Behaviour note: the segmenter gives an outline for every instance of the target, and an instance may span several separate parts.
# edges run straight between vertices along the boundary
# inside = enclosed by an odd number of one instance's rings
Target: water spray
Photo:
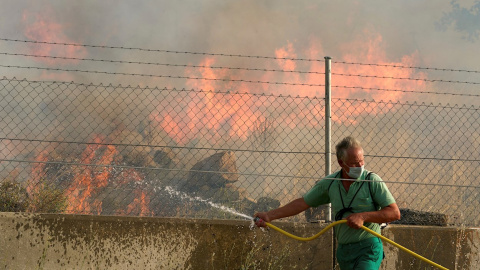
[[[361,229],[362,229],[379,238],[395,246],[400,249],[421,260],[431,265],[443,270],[448,270],[448,269],[434,262],[429,260],[418,254],[410,250],[391,240],[366,227],[362,225]],[[346,220],[340,220],[330,224],[318,233],[310,237],[300,237],[289,233],[285,231],[270,223],[266,222],[265,223],[267,226],[287,236],[300,241],[310,241],[318,237],[327,231],[331,228],[342,223],[346,223]],[[261,220],[258,216],[252,219],[255,222]]]
[[[172,186],[167,186],[163,189],[166,191],[171,195],[177,196],[178,197],[182,199],[186,199],[190,201],[194,201],[204,203],[225,212],[245,218],[253,221],[254,218],[245,214],[239,212],[232,208],[222,205],[218,204],[206,199],[204,199],[198,196],[190,196],[189,194],[175,190]]]

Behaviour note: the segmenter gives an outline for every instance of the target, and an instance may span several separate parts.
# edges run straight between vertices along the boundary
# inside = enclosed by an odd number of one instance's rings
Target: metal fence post
[[[325,60],[325,175],[329,175],[332,169],[331,166],[332,162],[331,161],[331,151],[330,147],[331,141],[331,132],[330,134],[332,116],[331,115],[331,105],[332,99],[331,95],[332,91],[330,81],[332,78],[332,69],[331,71],[332,63],[332,58],[326,55]],[[328,204],[327,222],[332,220],[331,213],[332,213],[331,208],[331,204]]]
[[[325,59],[325,175],[331,175],[331,57],[326,56]],[[328,203],[326,222],[332,222],[331,203]],[[336,254],[335,249],[332,249],[333,265],[332,265],[335,269]],[[333,237],[332,241],[332,246],[335,247],[335,237]]]
[[[331,57],[326,56],[325,59],[325,175],[331,174],[331,82],[330,84],[331,78]],[[327,221],[329,222],[332,220],[331,215],[331,204],[328,205]]]

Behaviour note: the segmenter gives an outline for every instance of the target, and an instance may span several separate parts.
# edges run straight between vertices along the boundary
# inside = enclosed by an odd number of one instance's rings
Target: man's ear
[[[343,162],[341,159],[339,159],[337,160],[339,165],[342,166],[343,166],[344,163]]]

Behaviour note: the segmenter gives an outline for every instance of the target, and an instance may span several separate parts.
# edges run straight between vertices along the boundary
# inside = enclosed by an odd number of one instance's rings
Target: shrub
[[[67,207],[67,199],[63,192],[51,184],[47,184],[45,181],[41,181],[40,187],[36,193],[31,196],[30,195],[28,211],[30,212],[45,213],[61,213],[65,211]]]
[[[26,189],[16,182],[8,180],[5,180],[0,183],[0,212],[24,212],[28,208],[29,202],[28,193],[27,195]]]
[[[24,187],[20,183],[9,180],[3,180],[0,184],[0,212],[25,212],[58,213],[64,212],[67,206],[67,199],[62,191],[50,184],[50,185],[41,180],[39,187],[35,193],[29,195]]]

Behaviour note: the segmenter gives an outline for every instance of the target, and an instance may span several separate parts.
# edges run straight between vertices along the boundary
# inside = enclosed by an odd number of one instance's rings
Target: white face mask
[[[349,173],[348,171],[347,175],[352,178],[357,179],[360,177],[363,172],[364,168],[364,166],[360,166],[362,167],[349,167]]]

